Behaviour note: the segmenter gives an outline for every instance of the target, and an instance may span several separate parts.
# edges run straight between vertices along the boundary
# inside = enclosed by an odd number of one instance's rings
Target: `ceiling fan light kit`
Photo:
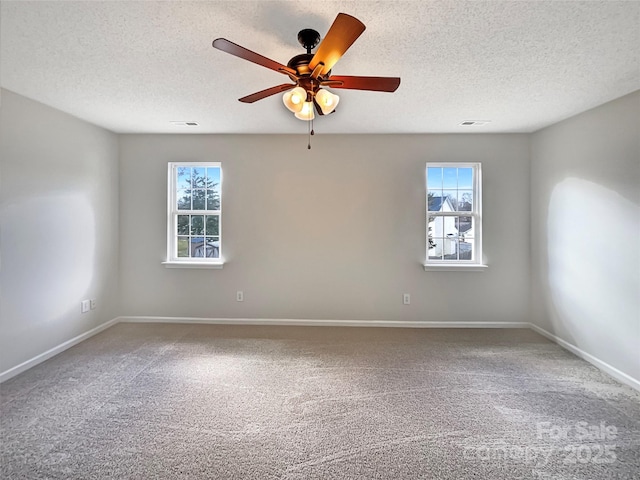
[[[323,115],[326,115],[334,112],[339,102],[340,97],[328,91],[323,89],[319,89],[315,96],[316,106],[319,107]]]
[[[297,113],[301,111],[305,102],[307,101],[307,92],[301,87],[296,87],[291,90],[284,93],[283,98],[283,102],[288,109],[293,113]]]
[[[301,120],[310,121],[315,118],[314,108],[312,102],[304,102],[302,108],[299,112],[294,113],[295,117]]]
[[[347,50],[364,31],[366,26],[356,18],[344,13],[339,13],[322,41],[319,33],[312,29],[303,29],[298,34],[298,41],[306,49],[306,53],[297,55],[290,59],[286,66],[222,38],[213,41],[213,47],[288,76],[294,84],[282,84],[238,99],[244,103],[251,103],[284,91],[283,104],[299,119],[307,121],[313,120],[316,112],[320,115],[327,115],[334,112],[340,100],[339,96],[330,92],[325,88],[335,88],[389,92],[394,92],[400,84],[399,77],[331,76],[331,69]],[[314,47],[318,47],[315,54],[310,53]]]

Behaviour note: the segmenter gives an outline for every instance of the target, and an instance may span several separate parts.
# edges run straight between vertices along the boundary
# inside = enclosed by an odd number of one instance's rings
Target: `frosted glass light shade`
[[[314,108],[312,102],[304,102],[303,106],[300,112],[296,112],[295,115],[296,118],[307,121],[315,118]]]
[[[323,89],[319,89],[315,96],[318,105],[322,111],[324,115],[326,115],[334,111],[339,101],[339,96],[332,93]]]
[[[301,111],[306,100],[307,96],[307,92],[301,87],[296,87],[291,90],[284,93],[283,97],[283,101],[286,107],[292,112],[297,113]]]

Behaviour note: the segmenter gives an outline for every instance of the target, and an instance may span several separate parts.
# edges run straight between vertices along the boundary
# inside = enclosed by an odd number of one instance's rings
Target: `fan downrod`
[[[297,37],[299,43],[307,50],[307,54],[311,54],[311,50],[317,46],[320,42],[321,38],[319,32],[313,29],[304,29],[299,32]]]

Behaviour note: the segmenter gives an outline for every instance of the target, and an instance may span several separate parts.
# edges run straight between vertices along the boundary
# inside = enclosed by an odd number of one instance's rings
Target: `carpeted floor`
[[[1,479],[323,479],[640,479],[640,394],[620,384],[583,361],[529,330],[418,329],[119,324],[1,385]]]

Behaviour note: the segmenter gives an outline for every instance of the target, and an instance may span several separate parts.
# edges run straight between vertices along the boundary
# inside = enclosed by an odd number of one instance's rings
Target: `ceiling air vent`
[[[462,122],[458,125],[463,126],[480,126],[485,125],[491,122],[490,120],[467,120]]]
[[[196,126],[200,125],[196,122],[190,121],[171,121],[170,124],[176,126]]]

